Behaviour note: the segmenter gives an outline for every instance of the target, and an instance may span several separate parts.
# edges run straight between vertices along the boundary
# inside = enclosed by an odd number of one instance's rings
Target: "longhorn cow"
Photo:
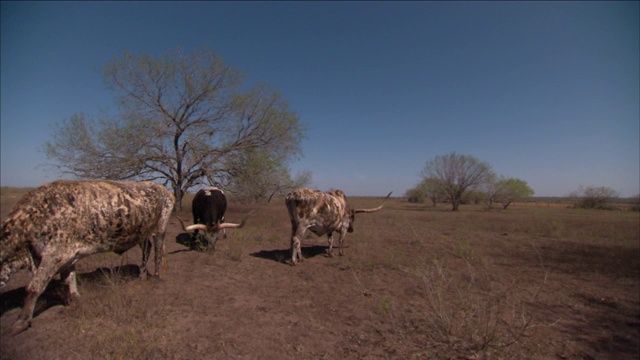
[[[343,248],[344,238],[347,232],[353,232],[353,224],[356,213],[369,213],[381,210],[385,201],[390,197],[391,191],[378,207],[366,209],[351,209],[342,190],[336,190],[329,192],[323,192],[306,188],[299,188],[286,195],[285,200],[292,226],[291,245],[291,264],[295,265],[303,259],[301,251],[301,242],[307,230],[319,236],[327,235],[329,243],[327,255],[332,257],[333,239],[332,233],[336,230],[339,234],[339,254],[343,255]]]
[[[192,202],[192,212],[194,225],[186,226],[182,220],[178,218],[184,231],[191,232],[195,232],[196,236],[199,236],[198,231],[203,231],[204,237],[213,250],[215,248],[215,244],[218,238],[220,231],[224,232],[226,228],[239,228],[245,225],[246,217],[240,224],[232,223],[225,223],[224,219],[227,206],[227,200],[222,190],[216,187],[210,187],[199,190],[196,194]]]
[[[79,260],[95,253],[111,251],[121,254],[138,244],[142,249],[141,275],[159,276],[161,263],[164,255],[164,238],[169,218],[174,206],[174,197],[164,186],[151,182],[78,181],[55,181],[30,191],[19,200],[2,224],[0,235],[1,254],[0,287],[4,286],[14,273],[23,268],[30,268],[32,277],[26,288],[27,293],[22,311],[13,325],[13,334],[26,330],[30,325],[37,299],[57,272],[66,284],[71,298],[79,298],[76,280],[75,263]],[[149,274],[147,266],[152,244],[155,250],[155,274]]]

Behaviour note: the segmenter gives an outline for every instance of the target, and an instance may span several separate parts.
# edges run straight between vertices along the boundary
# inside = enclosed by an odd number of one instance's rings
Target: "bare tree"
[[[158,58],[145,54],[137,56],[127,52],[120,58],[109,62],[104,68],[105,84],[116,93],[118,101],[118,116],[92,121],[82,114],[74,115],[54,129],[53,139],[45,144],[47,156],[55,160],[57,169],[80,178],[138,179],[161,180],[172,187],[179,209],[184,193],[191,188],[213,182],[220,178],[228,178],[231,173],[240,174],[241,168],[228,169],[225,159],[249,151],[259,150],[269,159],[285,163],[300,152],[300,145],[305,129],[278,92],[271,90],[265,85],[258,85],[248,91],[241,91],[243,75],[226,65],[213,51],[205,49],[188,55],[179,50],[169,52]]]
[[[502,182],[502,178],[498,178],[498,177],[495,173],[491,173],[487,178],[485,183],[481,186],[483,190],[486,195],[486,198],[488,202],[488,208],[491,209],[493,208],[493,203],[495,202],[501,191]]]
[[[587,187],[580,186],[578,190],[573,192],[568,196],[576,198],[576,207],[585,208],[604,208],[605,205],[618,195],[616,191],[610,188],[604,186],[600,187],[591,186]]]
[[[436,180],[439,191],[451,202],[453,212],[458,210],[463,195],[467,189],[471,190],[485,183],[490,175],[493,173],[489,164],[481,161],[472,156],[466,155],[461,155],[454,152],[446,155],[438,156],[427,162],[421,173],[424,179],[432,179]]]

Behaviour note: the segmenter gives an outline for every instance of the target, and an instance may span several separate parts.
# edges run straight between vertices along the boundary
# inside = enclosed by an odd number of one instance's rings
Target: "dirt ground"
[[[8,332],[22,305],[28,273],[19,273],[0,293],[1,359],[469,359],[640,359],[640,217],[638,213],[512,206],[508,211],[485,211],[481,206],[466,206],[458,213],[449,212],[445,204],[438,208],[392,199],[377,213],[359,215],[346,241],[345,256],[326,257],[326,239],[311,235],[302,243],[305,260],[297,266],[288,266],[290,225],[283,202],[275,199],[270,205],[231,205],[226,221],[238,221],[251,210],[257,209],[244,228],[231,230],[219,241],[215,252],[193,250],[175,218],[171,220],[166,243],[168,268],[159,281],[138,280],[140,250],[133,249],[123,255],[101,254],[81,260],[78,265],[81,301],[65,307],[63,287],[55,280],[41,298],[31,328],[13,337]],[[351,199],[356,207],[375,205],[380,199]],[[185,210],[177,215],[190,222],[190,214]]]

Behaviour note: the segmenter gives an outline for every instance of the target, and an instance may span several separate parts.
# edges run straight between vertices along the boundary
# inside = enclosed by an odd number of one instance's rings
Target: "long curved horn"
[[[180,223],[183,231],[187,232],[190,231],[186,228],[184,223],[182,219],[181,219],[177,216],[174,213],[174,216]]]
[[[218,231],[223,229],[232,228],[241,228],[245,225],[246,221],[249,217],[255,210],[253,210],[247,214],[243,220],[239,224],[233,223],[221,223],[214,226],[210,227],[204,224],[196,224],[185,227],[181,219],[180,221],[182,224],[185,231],[199,230],[214,231]]]
[[[390,192],[379,206],[374,208],[364,209],[355,209],[354,212],[357,213],[369,213],[378,211],[382,209],[384,204],[388,199],[392,193],[393,192]]]
[[[179,216],[174,215],[174,216],[180,223],[183,231],[187,232],[191,232],[195,230],[207,230],[207,226],[203,224],[196,224],[188,226],[185,226],[185,224],[183,220],[178,217]]]
[[[208,229],[207,225],[203,224],[195,224],[193,225],[187,226],[184,230],[189,232],[195,230],[208,230]]]

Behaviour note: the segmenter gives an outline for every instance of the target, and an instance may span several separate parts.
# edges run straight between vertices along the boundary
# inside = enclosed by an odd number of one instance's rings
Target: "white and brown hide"
[[[94,253],[112,251],[120,254],[139,244],[143,250],[141,276],[149,275],[147,265],[152,245],[155,250],[155,276],[159,276],[160,268],[164,253],[164,238],[168,221],[174,206],[174,197],[164,186],[151,182],[96,181],[57,181],[43,185],[24,195],[2,223],[0,235],[1,253],[0,287],[4,286],[13,273],[26,267],[32,272],[32,278],[26,288],[27,293],[22,311],[13,326],[14,333],[26,330],[30,325],[36,301],[52,278],[59,273],[68,286],[70,297],[79,297],[76,283],[75,262]]]
[[[306,188],[299,188],[288,194],[285,198],[285,202],[292,225],[291,248],[292,253],[291,264],[295,265],[303,259],[301,251],[301,242],[307,229],[318,236],[327,235],[329,243],[327,254],[332,257],[333,238],[332,233],[336,231],[339,233],[339,254],[343,255],[343,248],[344,238],[347,232],[353,232],[353,224],[356,213],[379,211],[391,192],[379,207],[368,209],[351,209],[343,191],[339,190],[328,192],[323,192]]]

